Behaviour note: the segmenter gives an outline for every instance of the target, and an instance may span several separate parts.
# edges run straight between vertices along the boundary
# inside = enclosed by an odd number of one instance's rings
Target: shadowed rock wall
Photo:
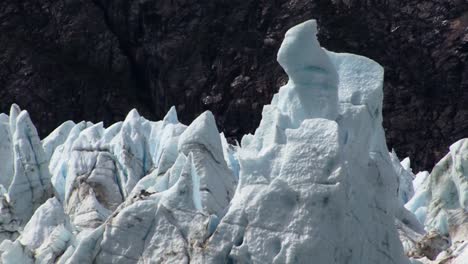
[[[374,59],[385,67],[384,125],[389,146],[395,148],[400,157],[411,156],[416,169],[428,169],[446,152],[449,145],[460,138],[468,136],[468,3],[462,0],[392,1],[313,0],[309,1],[285,0],[218,0],[214,1],[176,0],[67,0],[63,1],[49,0],[3,0],[0,4],[0,110],[5,113],[13,101],[28,110],[43,136],[67,119],[99,121],[103,119],[106,124],[122,119],[131,108],[135,107],[148,118],[161,119],[171,105],[175,105],[182,121],[188,123],[204,110],[212,110],[217,118],[218,127],[233,139],[251,131],[258,125],[262,107],[286,80],[286,76],[276,61],[276,54],[286,29],[300,22],[313,18],[318,20],[320,27],[319,39],[322,45],[334,51],[358,53]]]

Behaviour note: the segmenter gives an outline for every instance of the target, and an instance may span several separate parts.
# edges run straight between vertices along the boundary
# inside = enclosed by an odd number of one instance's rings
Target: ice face
[[[47,165],[47,160],[36,130],[29,117],[29,114],[25,111],[20,111],[17,106],[13,106],[10,113],[10,134],[12,137],[13,160],[14,170],[8,190],[8,203],[12,206],[16,216],[21,223],[25,224],[33,214],[34,210],[42,204],[52,193],[50,181],[50,174]]]
[[[1,113],[0,118],[0,158],[4,164],[0,168],[0,184],[6,188],[8,188],[11,182],[11,177],[14,172],[14,164],[13,160],[14,156],[13,153],[12,136],[10,131],[9,118],[7,115]]]
[[[278,61],[290,78],[288,84],[281,89],[279,93],[277,106],[279,110],[288,116],[293,126],[297,128],[304,119],[317,118],[321,117],[333,120],[336,118],[338,110],[337,104],[338,100],[338,75],[329,57],[326,53],[320,46],[316,38],[317,30],[316,21],[310,20],[298,25],[287,31],[283,42],[278,52]]]
[[[278,56],[278,60],[290,77],[290,82],[275,95],[271,105],[265,106],[260,124],[254,135],[247,135],[242,140],[238,155],[240,166],[239,184],[226,216],[221,219],[216,231],[208,241],[207,252],[198,262],[215,263],[224,261],[227,255],[229,261],[245,263],[307,263],[312,260],[321,263],[406,263],[393,220],[401,205],[397,198],[397,176],[394,170],[385,144],[383,130],[381,126],[382,68],[370,59],[348,54],[336,54],[321,50],[315,38],[315,22],[307,22],[289,30]],[[359,80],[348,83],[340,81],[355,78]],[[366,245],[366,241],[381,241]],[[323,101],[328,107],[320,107]],[[302,106],[307,101],[307,107]]]
[[[48,136],[43,140],[42,139],[42,144],[44,149],[45,155],[47,160],[50,161],[52,155],[57,147],[63,144],[68,137],[70,133],[70,131],[77,125],[72,121],[67,121],[61,125],[56,129]]]
[[[443,234],[449,235],[455,239],[460,236],[457,231],[463,230],[468,223],[468,216],[465,214],[468,207],[468,185],[467,174],[464,173],[467,162],[468,144],[468,140],[464,139],[455,143],[450,147],[450,151],[435,167],[429,176],[427,173],[419,174],[415,181],[416,193],[412,199],[406,205],[407,208],[417,215],[420,220],[426,225],[427,229],[434,229]]]
[[[436,193],[429,189],[434,172],[429,176],[417,176],[413,184],[409,161],[400,162],[396,156],[388,151],[382,126],[383,68],[375,62],[362,56],[329,52],[320,47],[316,37],[316,22],[311,20],[298,25],[288,31],[278,53],[278,61],[289,76],[289,81],[263,110],[261,122],[254,134],[244,136],[239,146],[231,146],[217,128],[212,112],[205,112],[188,126],[179,123],[175,108],[171,108],[162,121],[152,122],[142,117],[133,109],[123,121],[106,128],[101,124],[66,122],[41,142],[26,112],[13,105],[9,116],[0,115],[0,157],[8,162],[0,165],[0,183],[9,188],[1,191],[0,218],[1,236],[0,255],[3,263],[279,263],[365,263],[400,264],[409,263],[399,239],[399,231],[406,250],[414,245],[409,241],[423,237],[424,230],[416,218],[441,223],[450,230],[450,213],[433,214],[429,202]],[[459,192],[455,205],[466,206],[466,198],[462,193],[463,177],[441,172],[449,187]],[[464,169],[463,147],[459,146],[452,163]],[[406,205],[416,216],[404,208],[403,203],[412,198]],[[447,199],[445,188],[439,196]]]
[[[450,151],[434,168],[430,174],[427,172],[421,172],[417,174],[413,182],[415,194],[404,206],[415,215],[420,222],[424,224],[424,227],[427,232],[419,241],[410,248],[413,258],[422,263],[441,263],[449,259],[453,263],[459,264],[465,263],[468,250],[466,239],[468,235],[467,195],[468,191],[467,176],[465,169],[467,161],[467,150],[468,142],[465,138],[451,145]]]
[[[405,205],[414,194],[413,181],[415,177],[411,170],[410,165],[410,161],[408,157],[404,159],[401,163],[395,152],[393,150],[390,154],[392,162],[394,168],[397,173],[399,181],[398,193],[401,201]]]
[[[467,213],[468,203],[468,175],[465,173],[467,164],[468,142],[465,138],[451,145],[450,151],[434,168],[430,174],[424,173],[419,174],[415,180],[415,184],[416,194],[405,206],[414,213],[425,225],[427,230],[435,230],[442,234],[449,236],[454,241],[458,241],[465,240],[468,235],[468,217]]]

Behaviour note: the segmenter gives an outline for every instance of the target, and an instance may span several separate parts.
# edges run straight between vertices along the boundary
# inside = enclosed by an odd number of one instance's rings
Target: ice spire
[[[297,123],[307,118],[312,118],[319,117],[334,120],[336,119],[338,110],[338,91],[337,87],[338,83],[338,76],[335,68],[324,50],[321,48],[316,36],[317,32],[316,22],[313,20],[309,20],[292,28],[286,32],[284,40],[278,52],[277,59],[280,64],[289,76],[289,83],[283,89],[283,93],[280,92],[279,108],[286,111],[292,117],[293,123]]]

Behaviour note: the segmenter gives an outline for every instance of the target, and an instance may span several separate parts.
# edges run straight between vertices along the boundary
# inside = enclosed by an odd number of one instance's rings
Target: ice
[[[130,111],[124,121],[106,127],[101,123],[67,121],[41,142],[27,113],[14,104],[9,115],[0,114],[0,157],[5,161],[0,167],[0,263],[300,263],[358,263],[401,264],[410,263],[405,253],[426,264],[422,255],[453,256],[459,259],[467,254],[461,237],[466,237],[467,180],[463,172],[466,166],[466,140],[453,145],[450,152],[431,173],[412,174],[409,159],[399,160],[394,152],[389,154],[382,125],[383,69],[378,63],[358,55],[331,52],[321,48],[316,38],[317,24],[311,19],[288,30],[278,53],[278,61],[289,76],[289,80],[263,109],[261,123],[254,133],[243,136],[240,144],[230,145],[224,135],[218,131],[212,112],[206,111],[187,126],[178,121],[176,110],[173,106],[161,121],[153,122],[144,118],[135,110]],[[454,242],[448,250],[446,241]]]
[[[87,126],[86,122],[80,122],[71,129],[65,142],[61,145],[56,147],[50,159],[49,166],[49,170],[52,174],[51,181],[60,200],[64,202],[65,196],[65,184],[69,169],[69,165],[68,162],[72,153],[73,144],[80,134]]]
[[[183,133],[180,137],[178,150],[182,153],[186,155],[192,154],[192,177],[199,180],[194,181],[195,184],[199,183],[199,190],[204,209],[211,214],[215,214],[221,216],[229,203],[234,193],[237,181],[233,174],[229,169],[224,159],[223,148],[221,141],[220,135],[216,126],[215,120],[211,112],[205,112],[192,122],[192,123]]]
[[[0,168],[0,185],[2,185],[6,188],[8,188],[11,182],[12,177],[11,177],[14,173],[14,164],[13,160],[14,158],[13,151],[12,136],[10,132],[9,118],[6,114],[1,114],[0,117],[0,158],[3,164]]]
[[[307,118],[323,117],[332,120],[336,118],[337,114],[338,90],[337,91],[338,78],[337,73],[329,57],[324,50],[322,50],[316,38],[317,26],[315,21],[311,20],[298,25],[287,31],[282,44],[278,52],[277,60],[289,77],[289,81],[287,85],[282,88],[279,93],[278,108],[289,117],[294,127],[298,127],[303,120]]]
[[[174,106],[172,106],[166,115],[163,120],[164,123],[169,124],[177,124],[179,123],[177,114],[176,110]]]
[[[70,259],[69,263],[81,263],[89,261],[92,256],[88,251],[92,248],[97,252],[94,261],[100,263],[133,263],[151,259],[156,262],[165,260],[171,263],[190,259],[186,251],[190,243],[197,241],[202,242],[213,230],[208,229],[213,228],[215,216],[209,217],[201,205],[200,188],[196,185],[198,180],[193,173],[192,153],[186,160],[184,167],[178,180],[171,188],[162,192],[153,194],[147,193],[141,194],[129,201],[127,205],[118,209],[116,214],[111,217],[112,220],[104,224],[79,244],[78,248]]]
[[[56,129],[43,140],[42,141],[43,148],[45,153],[46,159],[50,161],[51,158],[56,148],[64,143],[73,127],[77,126],[76,125],[73,121],[66,121]]]
[[[0,184],[0,228],[1,226],[0,233],[0,242],[7,239],[14,240],[19,236],[20,225],[19,221],[14,214],[13,209],[9,203],[7,198],[8,194],[5,188]]]
[[[24,228],[23,232],[24,236],[21,236],[19,240],[24,245],[28,246],[32,250],[34,250],[41,246],[48,238],[56,227],[60,225],[64,225],[66,220],[66,216],[63,210],[61,203],[55,198],[51,198],[42,205],[37,209],[33,216],[28,223]]]
[[[66,122],[38,145],[37,152],[43,151],[44,163],[53,176],[48,178],[53,184],[55,197],[50,199],[37,209],[18,239],[14,242],[21,227],[16,225],[16,216],[7,200],[9,193],[5,191],[5,206],[1,208],[5,242],[0,251],[5,263],[28,262],[86,263],[106,259],[109,254],[112,263],[132,259],[121,254],[125,233],[116,234],[109,221],[116,221],[117,216],[124,216],[122,224],[131,225],[136,219],[127,217],[127,211],[138,219],[145,218],[144,212],[139,210],[138,201],[160,192],[149,204],[154,216],[149,218],[148,227],[153,230],[158,221],[164,223],[159,231],[153,234],[158,242],[163,244],[180,231],[192,234],[201,242],[214,232],[234,193],[238,178],[227,165],[226,159],[233,169],[237,167],[234,148],[222,141],[211,113],[207,112],[187,127],[178,122],[175,108],[171,108],[165,118],[158,122],[151,122],[141,117],[136,110],[132,110],[124,121],[105,128],[102,123],[81,122],[77,124]],[[139,237],[128,236],[128,246],[136,246],[135,241],[144,241],[145,236],[150,237],[146,229]],[[10,115],[22,120],[28,117],[15,106]],[[149,249],[139,252],[144,255],[153,255],[161,250],[149,244]],[[6,131],[11,132],[9,116],[1,115]],[[117,251],[97,254],[94,249],[112,247]],[[186,243],[180,249],[186,259],[186,248],[190,245]],[[173,226],[170,233],[162,237],[169,224]],[[15,128],[16,135],[24,130],[20,125]],[[175,222],[172,210],[180,215]],[[199,224],[191,225],[193,219],[200,219]],[[173,249],[167,248],[169,254]],[[183,242],[188,238],[181,237]],[[117,224],[117,230],[122,228]]]
[[[29,114],[25,111],[20,112],[19,107],[14,105],[11,110],[10,115],[10,133],[12,136],[12,141],[14,172],[8,190],[8,202],[13,208],[14,213],[21,223],[25,224],[33,214],[34,210],[40,206],[52,193],[50,181],[50,174],[47,168],[47,160],[36,130],[29,117]]]
[[[410,162],[409,158],[405,158],[401,163],[394,151],[393,150],[390,155],[394,168],[398,176],[399,181],[399,185],[398,192],[400,199],[403,204],[406,204],[409,200],[414,194],[413,180],[415,177],[410,167]]]
[[[6,240],[1,244],[0,245],[0,252],[4,252],[1,256],[1,262],[7,264],[21,263],[24,264],[33,264],[34,262],[33,257],[33,253],[27,249],[28,248],[22,246],[19,241],[11,242],[10,240]]]
[[[452,239],[462,239],[457,236],[455,229],[464,229],[464,225],[468,225],[468,216],[465,214],[468,207],[468,175],[464,173],[468,163],[467,155],[468,151],[468,139],[463,139],[453,144],[450,148],[450,152],[435,166],[430,175],[425,173],[418,175],[415,181],[416,191],[414,198],[409,201],[406,207],[418,215],[420,210],[424,208],[425,215],[421,217],[428,229],[433,229],[437,230],[443,234],[451,235]]]
[[[122,185],[122,192],[125,198],[136,184],[147,172],[152,165],[152,161],[149,155],[149,150],[145,135],[150,132],[144,132],[145,127],[143,119],[134,108],[127,116],[120,129],[120,133],[115,136],[110,143],[112,151],[122,168],[118,175],[120,184]]]
[[[233,145],[229,145],[225,136],[224,137],[224,133],[220,133],[220,135],[223,151],[224,158],[228,167],[232,172],[237,179],[238,179],[240,170],[239,163],[237,156],[237,152],[239,148],[239,146],[238,145],[234,146]]]
[[[45,242],[41,245],[42,246],[35,251],[39,253],[35,257],[37,263],[47,263],[60,262],[65,252],[69,245],[73,240],[73,234],[66,228],[62,225],[57,225],[52,231]]]
[[[206,149],[213,157],[216,161],[220,163],[225,162],[224,159],[220,159],[223,157],[223,153],[220,135],[216,127],[215,119],[211,112],[208,111],[203,113],[196,119],[192,123],[184,132],[181,136],[179,142],[179,149],[186,154],[195,146],[200,146]]]
[[[313,260],[318,263],[407,263],[392,220],[400,204],[397,200],[397,176],[393,169],[385,144],[381,120],[382,68],[368,59],[352,55],[328,53],[320,48],[315,38],[316,26],[314,21],[309,21],[289,30],[277,58],[290,77],[290,81],[275,95],[271,105],[264,107],[261,124],[254,134],[243,137],[238,153],[240,168],[239,184],[226,216],[221,219],[216,231],[208,242],[208,253],[200,262],[213,263],[223,262],[228,255],[228,261],[247,263],[307,263]],[[338,99],[338,89],[348,89],[345,94],[360,90],[363,94],[355,100],[355,106],[345,98]],[[341,84],[341,75],[354,73],[358,77],[377,79],[366,83],[365,81]],[[365,88],[359,89],[362,83],[368,84]],[[364,241],[382,241],[368,244]],[[376,208],[386,208],[382,212]]]
[[[13,243],[7,240],[0,245],[0,252],[7,252],[2,255],[2,263],[8,264],[12,263],[54,263],[55,260],[62,255],[67,246],[71,244],[73,240],[73,234],[68,230],[71,228],[63,211],[63,207],[56,198],[51,198],[37,209],[35,213],[22,232],[22,235]]]
[[[468,192],[467,176],[465,173],[467,146],[468,140],[464,139],[455,143],[450,147],[450,151],[434,168],[431,173],[425,172],[418,173],[413,181],[414,195],[404,206],[415,215],[420,222],[424,224],[427,233],[409,247],[410,255],[421,263],[441,263],[450,259],[451,263],[465,263],[466,259],[462,258],[466,255],[466,250],[463,244],[468,236],[468,216],[466,212],[466,195]]]
[[[432,258],[417,258],[423,263],[441,263],[450,258],[450,263],[461,264],[466,262],[466,255],[468,251],[463,244],[468,236],[468,174],[466,174],[468,161],[468,139],[462,139],[453,144],[450,148],[450,152],[440,161],[436,165],[430,174],[427,172],[422,172],[417,174],[413,184],[415,191],[415,195],[405,206],[409,210],[415,214],[419,221],[425,225],[426,231],[435,233],[446,238],[450,242],[449,246],[432,243],[431,246],[435,248],[437,254],[433,254]]]

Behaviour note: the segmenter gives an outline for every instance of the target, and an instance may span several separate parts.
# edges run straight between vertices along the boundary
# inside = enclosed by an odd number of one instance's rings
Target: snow
[[[459,241],[468,234],[465,209],[468,203],[467,184],[465,173],[468,140],[452,145],[451,151],[431,173],[420,173],[414,176],[409,159],[399,160],[394,152],[389,154],[382,125],[383,68],[373,60],[357,55],[331,52],[321,48],[316,38],[317,24],[311,19],[288,30],[278,53],[278,61],[289,76],[289,80],[263,109],[261,122],[254,134],[245,135],[239,145],[230,145],[224,135],[218,131],[213,113],[206,111],[187,126],[178,121],[176,110],[173,106],[161,121],[153,122],[144,118],[135,110],[130,111],[125,120],[106,127],[101,123],[66,121],[41,142],[27,113],[14,104],[9,115],[0,114],[0,188],[0,263],[311,263],[366,263],[399,264],[410,263],[405,253],[414,257],[411,262],[432,263],[421,258],[426,252],[417,246],[424,245],[440,258],[450,256],[460,259],[466,256],[466,245]],[[453,245],[446,249],[448,236]],[[433,227],[437,232],[425,232]]]

